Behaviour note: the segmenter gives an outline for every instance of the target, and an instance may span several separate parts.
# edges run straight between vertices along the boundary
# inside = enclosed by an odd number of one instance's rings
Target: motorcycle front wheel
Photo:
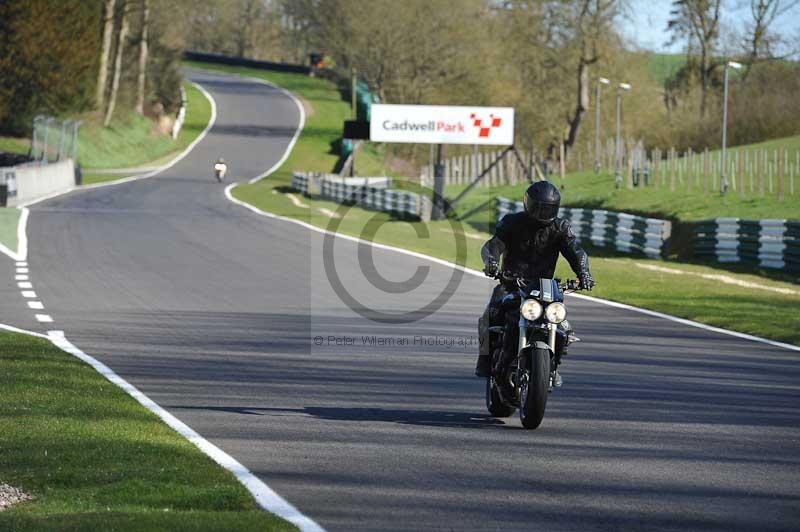
[[[519,412],[521,423],[525,429],[535,429],[541,424],[545,411],[549,390],[550,366],[550,354],[548,350],[533,348],[528,354],[529,358],[527,367],[521,371],[520,394],[520,405]]]

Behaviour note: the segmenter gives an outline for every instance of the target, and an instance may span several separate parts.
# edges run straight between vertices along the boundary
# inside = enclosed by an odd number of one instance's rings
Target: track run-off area
[[[585,298],[567,297],[570,318],[583,342],[573,345],[563,367],[564,387],[551,394],[544,423],[537,431],[522,431],[517,417],[502,420],[488,417],[483,401],[483,382],[472,376],[477,348],[476,324],[492,286],[491,281],[424,257],[329,235],[296,222],[261,214],[235,203],[211,174],[211,164],[222,155],[229,163],[229,178],[242,182],[262,175],[283,159],[302,122],[302,110],[286,92],[253,80],[193,70],[186,75],[206,90],[216,103],[216,120],[206,136],[178,163],[146,179],[71,193],[30,206],[25,265],[0,257],[0,323],[36,332],[63,331],[63,346],[98,360],[192,432],[277,493],[274,499],[327,530],[790,530],[800,521],[800,351]],[[374,319],[378,312],[412,312],[423,308],[440,294],[442,306],[414,322],[392,323]],[[346,304],[343,291],[364,306]],[[333,264],[340,283],[329,282]]]

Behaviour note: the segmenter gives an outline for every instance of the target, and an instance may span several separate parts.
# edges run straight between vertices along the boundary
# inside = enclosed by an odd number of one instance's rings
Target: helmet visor
[[[559,207],[558,204],[530,201],[527,206],[527,210],[530,216],[540,222],[551,221],[557,217]]]

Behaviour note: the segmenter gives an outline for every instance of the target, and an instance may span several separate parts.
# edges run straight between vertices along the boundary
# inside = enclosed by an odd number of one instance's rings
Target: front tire
[[[485,396],[487,409],[493,417],[503,418],[510,417],[514,412],[515,408],[504,403],[501,398],[498,390],[493,378],[489,376],[486,380]]]
[[[535,429],[541,424],[545,411],[549,390],[550,366],[550,355],[549,350],[534,348],[530,351],[530,362],[529,369],[524,369],[520,389],[520,407],[519,412],[522,425],[527,429]]]

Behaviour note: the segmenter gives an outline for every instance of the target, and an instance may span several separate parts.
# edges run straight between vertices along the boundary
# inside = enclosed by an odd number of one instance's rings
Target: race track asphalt
[[[571,319],[584,341],[574,346],[564,366],[565,386],[551,395],[544,424],[536,431],[521,430],[518,418],[492,419],[485,412],[482,383],[473,377],[476,322],[491,288],[489,281],[468,275],[450,288],[451,268],[390,250],[372,249],[376,270],[390,290],[359,264],[358,243],[334,238],[332,251],[324,251],[322,234],[289,222],[262,217],[229,202],[209,170],[214,159],[226,157],[233,181],[256,177],[280,159],[298,124],[296,104],[275,88],[227,75],[189,71],[188,76],[206,88],[218,103],[218,122],[183,161],[151,179],[68,194],[33,206],[28,227],[30,280],[54,323],[35,322],[16,285],[12,260],[0,258],[0,322],[38,331],[62,330],[75,345],[103,362],[216,445],[239,460],[295,506],[329,530],[796,530],[800,521],[800,353],[583,300],[568,300]],[[411,323],[395,324],[370,321],[344,303],[328,281],[324,266],[334,264],[347,291],[376,312],[416,311],[441,292],[448,301],[435,313]],[[418,267],[429,268],[420,287],[401,286]]]

